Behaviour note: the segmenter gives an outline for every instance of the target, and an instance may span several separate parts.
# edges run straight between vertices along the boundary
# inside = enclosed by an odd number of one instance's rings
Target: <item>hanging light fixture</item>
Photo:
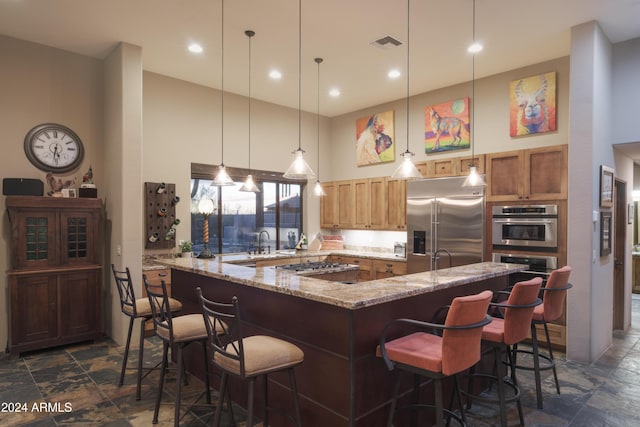
[[[251,30],[246,30],[244,34],[248,37],[249,43],[249,86],[248,84],[249,92],[249,121],[248,123],[249,127],[248,131],[249,159],[249,173],[243,185],[239,189],[239,191],[248,192],[259,193],[260,191],[254,182],[251,173],[251,107],[251,39],[255,34],[255,32]]]
[[[302,17],[301,8],[302,1],[299,0],[299,41],[298,52],[299,56],[298,91],[298,104],[299,102],[298,112],[299,140],[298,149],[292,152],[294,155],[294,159],[292,163],[284,174],[284,178],[293,179],[311,179],[315,177],[315,174],[305,160],[304,155],[305,151],[301,147],[301,70],[302,66],[301,53],[301,15]]]
[[[421,174],[416,167],[413,162],[414,153],[409,150],[409,118],[410,112],[409,107],[410,91],[409,79],[410,39],[410,0],[407,0],[407,47],[406,70],[406,84],[407,88],[406,101],[406,122],[407,142],[406,151],[401,154],[403,161],[394,172],[391,177],[393,179],[413,179],[422,178]]]
[[[476,9],[475,0],[473,0],[473,12],[472,35],[472,43],[468,50],[468,52],[472,54],[472,88],[471,111],[471,121],[470,128],[472,155],[469,174],[463,182],[463,187],[481,187],[487,185],[483,176],[479,174],[475,165],[475,132],[474,134],[475,122],[475,55],[482,50],[482,45],[476,42],[475,35]]]
[[[221,126],[221,163],[219,167],[218,173],[212,182],[210,186],[230,186],[235,184],[229,176],[224,165],[224,0],[222,0],[221,5]]]
[[[317,65],[317,169],[318,171],[317,178],[314,189],[314,194],[319,197],[325,195],[325,193],[320,182],[320,65],[324,60],[321,58],[315,58],[314,60]]]

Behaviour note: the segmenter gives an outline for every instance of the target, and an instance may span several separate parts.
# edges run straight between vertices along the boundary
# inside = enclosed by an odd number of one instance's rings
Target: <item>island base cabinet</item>
[[[92,270],[55,273],[51,272],[25,275],[9,275],[11,299],[11,323],[10,352],[13,357],[23,352],[97,338],[100,336],[100,315],[98,294],[100,268]]]

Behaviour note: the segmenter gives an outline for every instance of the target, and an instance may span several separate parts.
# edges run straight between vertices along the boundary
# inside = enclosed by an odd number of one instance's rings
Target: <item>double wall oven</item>
[[[513,282],[529,279],[533,277],[548,277],[551,271],[558,268],[558,206],[554,204],[541,204],[537,205],[525,205],[493,206],[491,223],[492,233],[492,262],[527,264],[530,268],[511,278]]]

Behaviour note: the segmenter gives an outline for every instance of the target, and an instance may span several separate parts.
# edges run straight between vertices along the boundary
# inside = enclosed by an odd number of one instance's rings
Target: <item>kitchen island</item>
[[[305,352],[305,361],[296,371],[304,426],[381,426],[385,424],[394,376],[374,353],[382,329],[389,320],[404,317],[429,321],[438,308],[449,303],[456,296],[476,293],[486,289],[498,290],[507,287],[509,275],[527,267],[523,265],[492,263],[481,263],[354,284],[346,284],[309,278],[272,267],[254,268],[227,263],[230,259],[203,260],[195,258],[157,260],[172,269],[173,296],[183,303],[183,313],[199,313],[195,289],[201,287],[206,297],[215,300],[230,301],[233,296],[239,297],[245,335],[269,334],[296,344]],[[291,406],[287,377],[275,374],[270,377],[270,405],[287,408]],[[247,402],[244,384],[231,382],[231,395],[233,400],[244,406]],[[197,373],[202,363],[200,353],[195,351],[188,358],[189,369]],[[275,412],[270,418],[272,425],[289,425]],[[260,414],[261,403],[258,397],[256,414]]]

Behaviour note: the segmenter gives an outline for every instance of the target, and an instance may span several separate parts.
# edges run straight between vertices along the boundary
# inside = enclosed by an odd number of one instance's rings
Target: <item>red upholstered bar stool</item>
[[[118,271],[113,263],[111,266],[120,298],[121,312],[130,318],[120,377],[118,386],[123,386],[128,357],[133,326],[136,319],[141,319],[138,357],[137,374],[137,381],[136,400],[141,400],[141,386],[143,367],[144,339],[144,334],[146,321],[151,319],[152,313],[148,298],[136,298],[129,269],[128,267],[123,271]],[[172,312],[176,312],[182,309],[182,304],[177,300],[170,298],[169,302]]]
[[[264,418],[262,426],[269,426],[268,416],[270,408],[268,404],[268,374],[280,371],[288,371],[294,409],[294,420],[296,426],[301,427],[301,418],[294,369],[304,361],[304,352],[295,345],[277,338],[264,335],[244,336],[241,329],[241,319],[238,299],[234,296],[230,303],[212,301],[205,298],[199,286],[196,290],[207,329],[210,356],[214,365],[222,371],[218,402],[213,425],[219,427],[220,423],[224,396],[229,394],[227,387],[229,374],[248,382],[247,426],[253,426],[255,381],[259,377],[263,377]]]
[[[531,329],[532,351],[524,350],[516,348],[517,353],[525,353],[533,355],[533,367],[515,364],[517,369],[534,370],[536,387],[537,408],[543,409],[540,371],[552,369],[557,393],[560,394],[560,390],[547,323],[558,319],[562,316],[567,292],[572,286],[569,282],[569,277],[572,270],[571,266],[565,266],[552,272],[545,286],[541,289],[543,302],[534,309],[531,325]],[[546,337],[548,353],[540,353],[539,348],[536,325],[543,325]],[[543,365],[540,364],[540,358],[547,362]]]
[[[492,320],[486,313],[492,296],[492,291],[485,291],[475,295],[454,298],[447,314],[444,324],[431,323],[408,319],[397,319],[390,322],[384,327],[376,352],[377,356],[383,358],[390,371],[395,368],[414,374],[414,396],[418,396],[419,376],[433,378],[435,390],[435,405],[424,405],[414,400],[410,407],[436,407],[436,425],[440,427],[444,425],[443,418],[445,411],[449,417],[453,417],[462,425],[467,425],[461,400],[457,374],[468,369],[479,361],[481,356],[481,342],[482,328]],[[442,392],[442,379],[449,376],[454,376],[454,385],[461,414],[460,418],[449,409],[443,409]],[[408,325],[417,332],[386,342],[387,336],[399,325]],[[387,425],[391,426],[395,415],[400,383],[400,374],[397,375]],[[425,331],[442,331],[442,337]]]
[[[177,375],[176,384],[177,388],[175,398],[174,427],[179,426],[181,402],[182,376],[185,371],[183,353],[185,347],[193,343],[200,343],[203,349],[205,368],[205,391],[207,403],[211,404],[207,347],[207,330],[201,314],[190,314],[174,317],[171,308],[164,280],[158,285],[149,283],[145,275],[143,275],[144,282],[152,312],[155,333],[163,342],[163,356],[157,397],[154,411],[153,424],[157,424],[166,371],[168,367],[168,350],[171,346],[176,352],[177,364],[176,369]]]
[[[521,425],[525,425],[520,398],[520,392],[515,374],[514,345],[526,339],[528,335],[534,308],[543,302],[538,297],[542,281],[541,277],[530,280],[516,283],[508,294],[508,298],[506,302],[491,303],[490,305],[498,310],[501,316],[493,318],[492,322],[483,327],[482,341],[492,347],[494,355],[494,370],[495,376],[475,373],[470,375],[470,386],[467,395],[469,408],[472,400],[480,400],[499,404],[500,420],[502,427],[507,427],[507,413],[506,404],[516,400]],[[478,376],[487,378],[497,383],[498,399],[487,396],[472,395],[473,378]],[[506,364],[501,362],[503,352],[507,357],[507,363],[511,368],[511,375],[510,382],[505,381],[506,373]],[[506,385],[514,392],[512,396],[507,397]]]

